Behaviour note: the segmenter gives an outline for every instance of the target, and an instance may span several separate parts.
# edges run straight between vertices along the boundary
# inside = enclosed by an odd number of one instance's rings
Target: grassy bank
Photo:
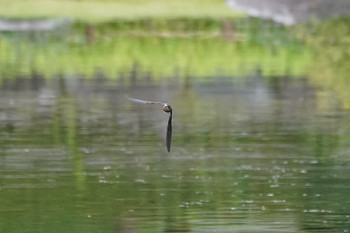
[[[244,15],[227,7],[224,0],[178,0],[174,1],[154,0],[124,0],[112,1],[104,0],[100,1],[86,0],[77,1],[75,0],[24,0],[0,0],[0,16],[10,18],[41,18],[66,17],[78,21],[91,23],[112,21],[121,19],[128,20],[134,20],[144,18],[207,18],[220,19],[236,17],[240,17]]]
[[[49,78],[57,74],[74,75],[78,74],[85,77],[91,77],[95,75],[97,70],[110,78],[120,78],[120,74],[125,74],[127,78],[136,65],[139,72],[137,76],[148,75],[155,79],[168,77],[189,75],[203,78],[216,75],[244,76],[251,75],[254,70],[261,70],[262,74],[270,76],[286,74],[296,76],[303,74],[310,58],[310,54],[301,48],[289,47],[262,46],[255,43],[230,43],[216,38],[166,39],[152,37],[144,38],[119,37],[110,42],[102,41],[89,45],[72,42],[68,44],[57,42],[38,43],[22,42],[18,44],[9,43],[0,41],[0,50],[2,54],[0,58],[1,77],[30,76],[33,72],[41,74]]]
[[[313,51],[313,58],[308,71],[308,75],[315,85],[324,89],[325,90],[331,90],[337,93],[345,108],[350,110],[350,91],[349,93],[350,81],[349,77],[350,69],[350,17],[343,17],[341,18],[336,18],[317,24],[307,26],[300,26],[296,29],[296,33],[303,42]]]

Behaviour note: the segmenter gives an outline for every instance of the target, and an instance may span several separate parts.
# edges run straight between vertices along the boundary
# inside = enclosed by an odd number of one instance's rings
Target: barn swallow
[[[166,103],[160,102],[147,101],[126,97],[129,101],[131,101],[135,103],[146,104],[161,104],[162,106],[162,110],[165,112],[170,114],[169,116],[167,128],[166,139],[166,143],[167,151],[170,152],[171,143],[172,133],[172,109],[170,105]]]

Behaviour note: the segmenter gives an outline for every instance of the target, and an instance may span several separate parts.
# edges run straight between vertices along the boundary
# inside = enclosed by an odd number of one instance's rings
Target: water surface
[[[344,109],[334,93],[314,86],[306,79],[301,77],[262,77],[258,75],[243,77],[209,77],[204,81],[192,77],[185,85],[175,79],[165,84],[149,81],[126,86],[109,79],[98,77],[88,80],[77,77],[46,79],[40,76],[3,80],[0,93],[0,232],[229,232],[348,232],[350,227],[349,144],[350,127],[348,110]],[[174,112],[172,152],[168,153],[165,147],[165,134],[168,115],[162,112],[159,106],[139,105],[126,101],[125,95],[152,100],[166,101],[172,105]]]

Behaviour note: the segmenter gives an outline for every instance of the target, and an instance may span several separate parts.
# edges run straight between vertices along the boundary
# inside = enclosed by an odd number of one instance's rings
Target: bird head
[[[172,112],[172,110],[171,106],[167,104],[163,104],[162,108],[164,112],[168,112],[166,113]]]

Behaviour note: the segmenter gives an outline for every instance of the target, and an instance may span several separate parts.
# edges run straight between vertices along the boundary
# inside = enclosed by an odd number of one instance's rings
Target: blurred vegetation
[[[314,84],[323,89],[334,91],[342,102],[345,109],[350,109],[350,91],[349,93],[350,81],[349,77],[350,71],[350,18],[336,18],[322,22],[315,22],[306,26],[300,26],[296,28],[297,36],[312,50],[313,56],[312,61],[308,69],[308,75]]]
[[[35,73],[42,74],[48,78],[58,74],[67,75],[80,75],[86,77],[91,77],[100,72],[111,78],[123,78],[133,75],[147,75],[153,78],[178,76],[183,78],[187,76],[205,77],[217,75],[244,76],[259,72],[267,76],[289,75],[298,76],[302,75],[310,58],[310,53],[290,35],[286,29],[267,23],[262,23],[256,19],[242,20],[190,20],[186,19],[160,20],[143,19],[138,21],[121,21],[97,24],[90,28],[88,24],[78,23],[74,24],[71,30],[62,29],[60,32],[46,33],[2,33],[3,40],[0,40],[0,48],[2,56],[0,58],[0,77],[30,76]],[[93,35],[89,36],[88,30],[92,30]],[[229,25],[229,29],[225,29],[224,24]]]
[[[18,52],[6,44],[1,43],[0,49],[7,52],[0,58],[1,70],[1,76],[29,76],[34,73],[39,73],[49,78],[57,74],[73,75],[78,74],[89,78],[100,71],[105,75],[111,78],[115,78],[121,74],[128,74],[135,66],[140,74],[148,74],[156,79],[162,76],[172,76],[176,74],[182,77],[188,75],[200,77],[207,77],[217,74],[243,76],[252,74],[252,70],[261,69],[265,75],[282,75],[287,73],[298,76],[304,71],[305,64],[310,56],[306,53],[300,57],[300,51],[286,48],[268,48],[257,45],[228,43],[224,42],[217,43],[214,39],[177,39],[165,40],[157,38],[119,38],[110,43],[97,43],[91,47],[79,44],[73,44],[66,46],[58,43],[39,47],[33,44],[22,44]],[[293,70],[288,69],[293,66]]]
[[[216,75],[247,76],[256,72],[266,76],[279,76],[283,75],[306,76],[318,87],[336,92],[343,103],[343,108],[350,108],[350,95],[347,89],[350,83],[347,77],[349,69],[350,18],[335,18],[330,20],[300,25],[290,28],[285,28],[268,21],[247,18],[243,18],[244,14],[233,11],[226,6],[225,1],[217,0],[166,1],[158,0],[143,1],[139,0],[128,1],[124,0],[115,1],[109,0],[101,1],[83,0],[79,1],[35,0],[22,1],[18,0],[8,1],[0,0],[0,16],[12,18],[36,18],[67,17],[73,19],[73,25],[52,32],[28,33],[0,33],[0,77],[30,76],[39,73],[49,78],[55,75],[78,75],[89,77],[100,74],[117,79],[143,75],[154,78],[178,76],[184,78],[188,76],[205,77]]]

